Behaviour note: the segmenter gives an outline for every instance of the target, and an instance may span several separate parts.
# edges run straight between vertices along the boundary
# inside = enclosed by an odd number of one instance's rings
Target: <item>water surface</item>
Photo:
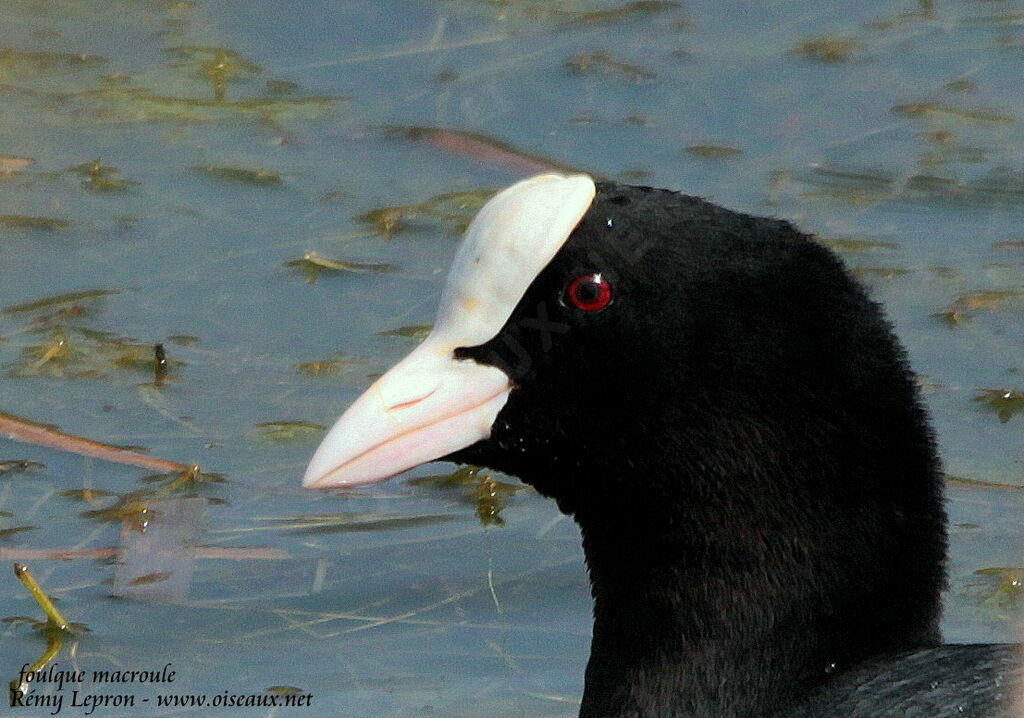
[[[429,324],[458,233],[488,192],[524,176],[513,168],[442,150],[385,127],[437,127],[480,133],[537,156],[613,179],[684,190],[740,210],[789,218],[841,251],[889,312],[923,380],[949,473],[963,480],[949,482],[952,551],[944,630],[951,641],[1012,641],[1021,562],[1023,412],[975,400],[985,390],[1022,391],[1024,152],[1020,69],[1024,54],[1021,2],[664,2],[426,0],[397,3],[278,0],[251,4],[203,0],[7,0],[0,12],[0,155],[10,156],[0,179],[0,385],[0,411],[224,474],[225,482],[142,481],[153,472],[2,440],[0,461],[26,460],[46,466],[0,477],[0,528],[36,527],[0,537],[3,558],[26,561],[69,618],[92,629],[66,645],[57,662],[90,670],[176,668],[173,685],[128,687],[141,704],[109,715],[162,715],[156,695],[265,694],[268,688],[288,685],[309,693],[316,714],[403,716],[574,716],[589,644],[590,600],[576,527],[533,491],[514,492],[503,508],[476,503],[475,483],[415,482],[456,468],[438,463],[410,472],[408,479],[349,494],[302,492],[297,482],[324,425],[416,342],[416,331],[383,332]],[[0,624],[0,667],[8,679],[41,654],[47,643],[25,623]],[[288,265],[310,252],[347,262],[396,265],[397,271],[334,272]],[[23,587],[11,576],[0,584],[0,616],[40,616]],[[157,383],[148,351],[157,342],[177,365]],[[49,296],[96,291],[106,292],[17,310]],[[87,552],[66,562],[38,558],[39,551]],[[121,546],[121,566],[87,553]],[[128,510],[82,516],[114,504],[128,494]],[[138,505],[149,507],[150,530],[140,533]],[[222,709],[217,715],[254,716],[252,709]]]

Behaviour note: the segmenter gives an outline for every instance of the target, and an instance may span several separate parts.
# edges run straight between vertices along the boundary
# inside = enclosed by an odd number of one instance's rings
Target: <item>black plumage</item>
[[[941,475],[931,430],[905,356],[879,306],[870,300],[835,255],[786,222],[734,213],[697,198],[649,188],[599,183],[596,200],[560,251],[533,282],[499,334],[482,346],[458,348],[455,356],[500,368],[516,386],[486,439],[448,457],[511,473],[553,499],[580,524],[595,600],[594,634],[581,717],[680,717],[957,715],[954,708],[970,693],[970,715],[994,716],[999,695],[1006,691],[1009,648],[936,647],[946,544]],[[613,286],[613,302],[603,311],[582,312],[565,299],[566,284],[585,273],[600,273]],[[933,658],[948,677],[961,669],[985,674],[925,691],[919,685]],[[907,694],[882,689],[899,675]]]

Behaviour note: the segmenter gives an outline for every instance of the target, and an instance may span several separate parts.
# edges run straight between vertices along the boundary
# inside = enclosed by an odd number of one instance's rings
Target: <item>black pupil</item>
[[[600,282],[594,278],[589,278],[577,284],[576,293],[577,301],[583,304],[591,304],[598,300],[600,296]]]

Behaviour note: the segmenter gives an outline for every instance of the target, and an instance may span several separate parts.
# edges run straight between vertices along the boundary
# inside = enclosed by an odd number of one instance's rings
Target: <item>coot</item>
[[[443,459],[486,466],[518,477],[558,503],[580,525],[594,599],[593,639],[580,715],[588,718],[986,716],[1010,715],[1001,698],[1016,677],[1013,646],[942,646],[938,628],[946,546],[941,474],[931,430],[904,353],[882,313],[832,253],[786,222],[736,213],[694,197],[658,189],[594,182],[587,176],[542,175],[516,184],[495,196],[476,216],[453,263],[435,327],[427,339],[365,392],[332,428],[306,470],[306,487],[353,486],[379,481],[425,461]]]

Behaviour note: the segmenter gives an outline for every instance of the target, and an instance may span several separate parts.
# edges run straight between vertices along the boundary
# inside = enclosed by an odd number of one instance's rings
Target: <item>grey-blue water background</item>
[[[215,715],[574,716],[589,644],[590,600],[576,529],[547,499],[463,475],[462,482],[400,480],[352,493],[305,493],[297,482],[322,430],[369,382],[415,344],[418,326],[428,324],[461,227],[489,191],[524,175],[473,154],[439,148],[423,135],[384,127],[439,127],[483,133],[528,152],[623,181],[676,188],[736,209],[792,219],[842,253],[888,310],[923,382],[949,474],[952,555],[944,630],[951,641],[1012,641],[1021,581],[1024,398],[998,392],[1024,391],[1024,174],[1024,3],[1011,0],[689,2],[418,0],[387,2],[168,0],[4,0],[0,19],[0,411],[224,474],[226,481],[141,480],[153,472],[1,439],[0,460],[45,464],[0,474],[0,552],[27,563],[69,618],[92,629],[66,641],[59,668],[177,670],[172,685],[82,684],[82,694],[133,693],[135,708],[98,708],[96,715],[163,715],[155,696],[285,693],[293,687],[312,695],[310,709],[221,709]],[[7,681],[47,647],[30,623],[0,623],[0,672]],[[39,609],[7,568],[0,572],[0,617],[42,617]],[[300,260],[309,252],[340,261],[397,265],[342,272]],[[147,553],[140,529],[147,520],[178,557]],[[159,341],[176,365],[157,383],[150,351]],[[435,464],[410,472],[408,478],[450,473],[455,467]],[[24,307],[58,294],[87,294]],[[122,546],[120,565],[104,550]]]

